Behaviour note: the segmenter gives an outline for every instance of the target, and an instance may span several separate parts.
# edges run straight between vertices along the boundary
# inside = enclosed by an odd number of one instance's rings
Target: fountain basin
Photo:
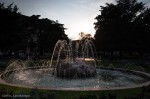
[[[78,91],[83,90],[106,90],[123,89],[140,87],[150,85],[150,74],[144,72],[127,70],[128,69],[106,68],[101,68],[99,67],[95,70],[97,71],[97,75],[95,77],[85,78],[84,79],[78,78],[74,79],[64,78],[58,77],[54,75],[46,73],[47,71],[43,69],[27,69],[20,71],[12,71],[6,74],[2,73],[1,76],[0,83],[12,86],[24,87],[28,88],[32,88],[37,87],[38,89],[57,90],[74,90]]]

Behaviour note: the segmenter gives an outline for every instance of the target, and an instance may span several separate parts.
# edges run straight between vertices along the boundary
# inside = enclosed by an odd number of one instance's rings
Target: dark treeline
[[[7,52],[7,51],[11,52],[20,51],[18,50],[26,51],[27,49],[31,51],[29,52],[34,52],[42,54],[45,52],[52,52],[54,46],[57,41],[57,40],[62,39],[68,40],[68,38],[64,30],[65,30],[64,25],[52,20],[46,18],[40,19],[39,20],[40,15],[25,16],[18,12],[18,7],[12,3],[6,7],[5,8],[4,3],[0,3],[0,51],[3,52]]]
[[[100,10],[101,14],[96,17],[97,22],[95,22],[95,27],[96,31],[95,38],[95,43],[98,50],[117,51],[131,51],[143,52],[150,51],[150,8],[145,5],[145,4],[141,2],[137,2],[137,0],[116,0],[116,4],[108,3],[107,2],[105,6],[100,6],[101,9]]]

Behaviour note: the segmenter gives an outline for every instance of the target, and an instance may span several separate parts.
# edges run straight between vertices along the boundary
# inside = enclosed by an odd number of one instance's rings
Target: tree
[[[46,18],[40,19],[40,15],[35,15],[29,16],[21,15],[23,14],[16,12],[18,11],[18,7],[15,5],[14,7],[13,3],[9,5],[6,7],[4,7],[4,3],[0,3],[0,44],[0,50],[5,51],[12,51],[25,50],[28,48],[32,51],[36,50],[35,49],[42,54],[44,52],[52,52],[54,46],[57,41],[57,40],[62,39],[68,40],[68,38],[64,30],[65,30],[64,25],[60,23],[57,20],[56,22],[52,20]]]
[[[16,12],[15,12],[11,9],[15,9],[11,6],[13,6],[13,3],[11,4],[6,8],[4,7],[4,3],[0,3],[1,7],[0,8],[0,28],[1,26],[0,31],[0,42],[1,46],[0,49],[3,50],[7,50],[5,49],[10,50],[10,49],[15,50],[16,48],[16,46],[20,45],[21,39],[18,34],[20,31],[19,27],[20,29],[20,27],[17,22],[19,21],[17,21],[20,17],[20,15]]]
[[[139,48],[147,51],[150,49],[150,40],[149,42],[150,34],[150,8],[146,8],[139,16],[138,15],[134,22],[134,31],[136,34],[140,39],[138,39],[138,40],[140,44],[139,44],[141,48]]]
[[[97,21],[95,24],[96,33],[95,36],[95,42],[96,46],[98,49],[109,50],[140,50],[144,48],[145,49],[150,49],[150,42],[148,39],[150,36],[149,23],[150,17],[147,17],[150,15],[149,12],[149,8],[146,8],[144,4],[141,2],[137,2],[137,0],[116,0],[116,4],[112,4],[106,3],[106,6],[100,6],[101,8],[101,15],[99,15],[95,18]]]
[[[64,25],[59,23],[46,18],[44,19],[39,19],[40,16],[38,15],[34,15],[29,18],[28,17],[28,21],[26,21],[27,26],[29,27],[27,31],[27,35],[30,37],[27,37],[28,41],[29,41],[29,45],[32,50],[35,49],[36,46],[41,54],[44,52],[52,52],[55,44],[59,39],[63,39],[68,40],[67,36],[64,31],[65,28],[62,26]]]
[[[79,35],[80,39],[83,40],[88,39],[92,39],[92,37],[90,33],[88,33],[80,32]]]

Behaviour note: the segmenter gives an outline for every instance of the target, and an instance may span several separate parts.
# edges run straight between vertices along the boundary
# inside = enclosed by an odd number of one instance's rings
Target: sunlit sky
[[[0,0],[1,3],[5,3],[5,5],[8,5],[13,2],[19,7],[19,12],[20,12],[24,15],[30,16],[33,15],[41,15],[41,18],[48,18],[55,21],[58,20],[58,22],[64,24],[64,27],[68,29],[64,31],[68,36],[71,39],[78,39],[79,35],[80,32],[91,33],[92,35],[92,37],[95,33],[94,25],[93,23],[97,20],[93,19],[99,14],[100,14],[99,9],[100,11],[100,6],[104,6],[106,2],[110,3],[114,3],[116,1],[114,0]],[[150,5],[150,0],[139,0],[137,1],[142,1],[148,5]]]

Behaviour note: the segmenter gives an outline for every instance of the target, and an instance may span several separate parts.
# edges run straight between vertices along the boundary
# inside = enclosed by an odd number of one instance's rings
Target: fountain
[[[59,40],[56,44],[53,51],[51,60],[49,60],[33,61],[32,59],[28,59],[24,61],[22,60],[16,60],[10,61],[7,68],[6,69],[0,76],[1,77],[0,82],[7,85],[13,86],[30,87],[28,88],[36,87],[40,89],[61,90],[102,90],[117,89],[132,88],[144,86],[150,84],[150,74],[143,72],[135,71],[133,70],[112,68],[111,67],[107,68],[101,67],[96,65],[97,61],[97,56],[95,48],[93,42],[87,39],[83,41],[73,41],[68,42],[64,40]]]
[[[95,60],[94,55],[93,43],[89,40],[85,40],[85,42],[84,43],[80,42],[76,42],[77,43],[75,44],[72,44],[75,43],[75,42],[70,42],[68,45],[67,41],[63,40],[64,41],[59,40],[56,44],[54,48],[53,54],[51,59],[51,63],[50,65],[53,70],[52,72],[59,77],[76,78],[80,78],[91,77],[96,75],[96,64]],[[89,59],[93,59],[93,61],[87,62],[86,61],[87,57]],[[53,58],[56,56],[56,59]],[[78,46],[81,45],[83,46]],[[80,52],[80,57],[79,55]]]

